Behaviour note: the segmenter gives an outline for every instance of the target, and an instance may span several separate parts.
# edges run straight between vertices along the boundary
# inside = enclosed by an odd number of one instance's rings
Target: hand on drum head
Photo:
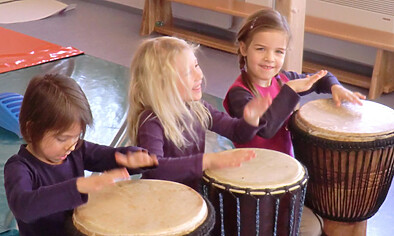
[[[340,106],[342,101],[346,101],[350,102],[354,104],[362,105],[362,103],[360,99],[366,99],[366,96],[358,92],[353,92],[347,89],[340,85],[334,85],[331,87],[331,91],[334,103],[339,107]]]
[[[203,170],[210,169],[214,169],[230,167],[237,167],[241,166],[242,162],[250,160],[256,157],[255,151],[251,150],[247,150],[239,149],[237,150],[220,152],[216,153],[210,153],[204,154],[203,159]]]
[[[115,157],[116,161],[119,165],[127,167],[132,169],[150,166],[158,166],[158,161],[156,156],[154,155],[149,155],[149,153],[145,151],[138,151],[136,152],[127,152],[127,154],[126,155],[118,152],[115,153]]]
[[[115,169],[105,172],[100,175],[93,175],[89,177],[82,177],[78,178],[76,183],[77,189],[80,193],[88,194],[88,193],[100,190],[106,186],[113,184],[121,179],[127,179],[131,178],[126,168],[118,168],[120,169]]]
[[[289,80],[286,84],[297,93],[303,92],[309,90],[313,85],[316,82],[327,74],[327,70],[320,70],[320,71],[311,76],[307,75],[307,77],[303,79]]]
[[[246,122],[251,125],[257,127],[259,124],[260,118],[265,112],[271,104],[272,103],[272,99],[270,95],[271,94],[268,94],[264,96],[259,96],[253,99],[247,103],[244,109],[243,116]]]

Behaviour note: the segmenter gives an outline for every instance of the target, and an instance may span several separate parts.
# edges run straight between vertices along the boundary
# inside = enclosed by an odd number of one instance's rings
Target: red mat
[[[20,33],[0,27],[0,73],[2,73],[44,63],[77,55],[81,54],[84,52],[72,47],[64,47],[51,43]]]

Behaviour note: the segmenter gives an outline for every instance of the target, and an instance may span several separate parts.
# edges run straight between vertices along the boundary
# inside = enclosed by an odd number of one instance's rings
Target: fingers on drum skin
[[[237,154],[235,155],[241,158],[238,158],[242,161],[250,160],[251,159],[255,157],[256,157],[256,155],[254,151],[252,150],[239,150]]]

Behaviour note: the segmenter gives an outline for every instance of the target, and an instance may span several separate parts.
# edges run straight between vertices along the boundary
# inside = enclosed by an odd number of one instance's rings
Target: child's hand
[[[252,150],[246,150],[238,149],[240,150],[228,151],[221,152],[215,153],[210,153],[204,154],[203,159],[203,171],[207,169],[215,169],[229,167],[237,167],[241,166],[242,162],[247,161],[256,157],[256,153]]]
[[[245,108],[244,109],[243,116],[246,122],[251,125],[257,127],[259,123],[260,118],[272,103],[272,99],[270,95],[268,94],[263,97],[258,97],[254,98],[246,104]]]
[[[331,89],[333,100],[337,107],[338,107],[341,105],[341,101],[346,101],[350,102],[354,104],[362,105],[362,101],[361,103],[360,99],[366,99],[366,96],[358,92],[353,92],[347,89],[340,85],[333,85],[331,88]]]
[[[82,177],[78,178],[76,183],[77,189],[80,193],[84,193],[87,194],[91,192],[97,191],[105,187],[106,186],[113,184],[117,181],[120,180],[128,179],[130,177],[128,172],[126,168],[122,168],[118,169],[115,169],[105,172],[100,175],[93,175],[89,177]]]
[[[286,84],[291,88],[297,93],[303,92],[309,90],[315,82],[316,82],[327,74],[327,71],[325,70],[321,70],[315,74],[311,76],[308,75],[307,77],[303,79],[299,79],[288,81]]]
[[[158,165],[158,161],[156,156],[154,155],[150,155],[145,151],[139,151],[135,152],[127,152],[127,154],[126,155],[118,152],[115,153],[115,157],[116,161],[118,164],[132,169],[150,166],[156,166]]]

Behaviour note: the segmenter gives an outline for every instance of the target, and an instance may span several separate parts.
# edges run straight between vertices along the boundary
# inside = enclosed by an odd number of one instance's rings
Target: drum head
[[[74,210],[73,221],[76,228],[81,232],[87,235],[183,235],[191,232],[203,223],[208,214],[206,202],[196,191],[187,186],[173,182],[158,180],[132,180],[128,181],[119,182],[98,192],[89,195],[89,199],[87,204],[81,206]]]
[[[318,99],[304,104],[295,115],[295,124],[302,130],[312,135],[323,138],[339,141],[372,141],[376,139],[388,138],[394,135],[394,110],[389,107],[370,101],[364,100],[362,106],[353,104],[348,102],[342,102],[341,107],[336,107],[332,99]]]
[[[220,188],[225,188],[225,186],[231,186],[229,190],[233,192],[243,193],[250,190],[250,194],[261,195],[266,193],[266,191],[258,191],[261,190],[274,189],[294,186],[294,189],[301,187],[297,183],[305,179],[306,182],[306,174],[302,165],[295,159],[286,154],[271,150],[264,149],[250,148],[256,152],[257,157],[247,162],[243,162],[241,167],[210,170],[206,170],[204,174],[206,182],[207,181],[206,177],[214,180],[214,185]],[[277,194],[285,192],[281,190],[278,192],[271,192],[271,194]],[[226,152],[233,152],[240,149],[234,149],[233,150],[229,150]]]

